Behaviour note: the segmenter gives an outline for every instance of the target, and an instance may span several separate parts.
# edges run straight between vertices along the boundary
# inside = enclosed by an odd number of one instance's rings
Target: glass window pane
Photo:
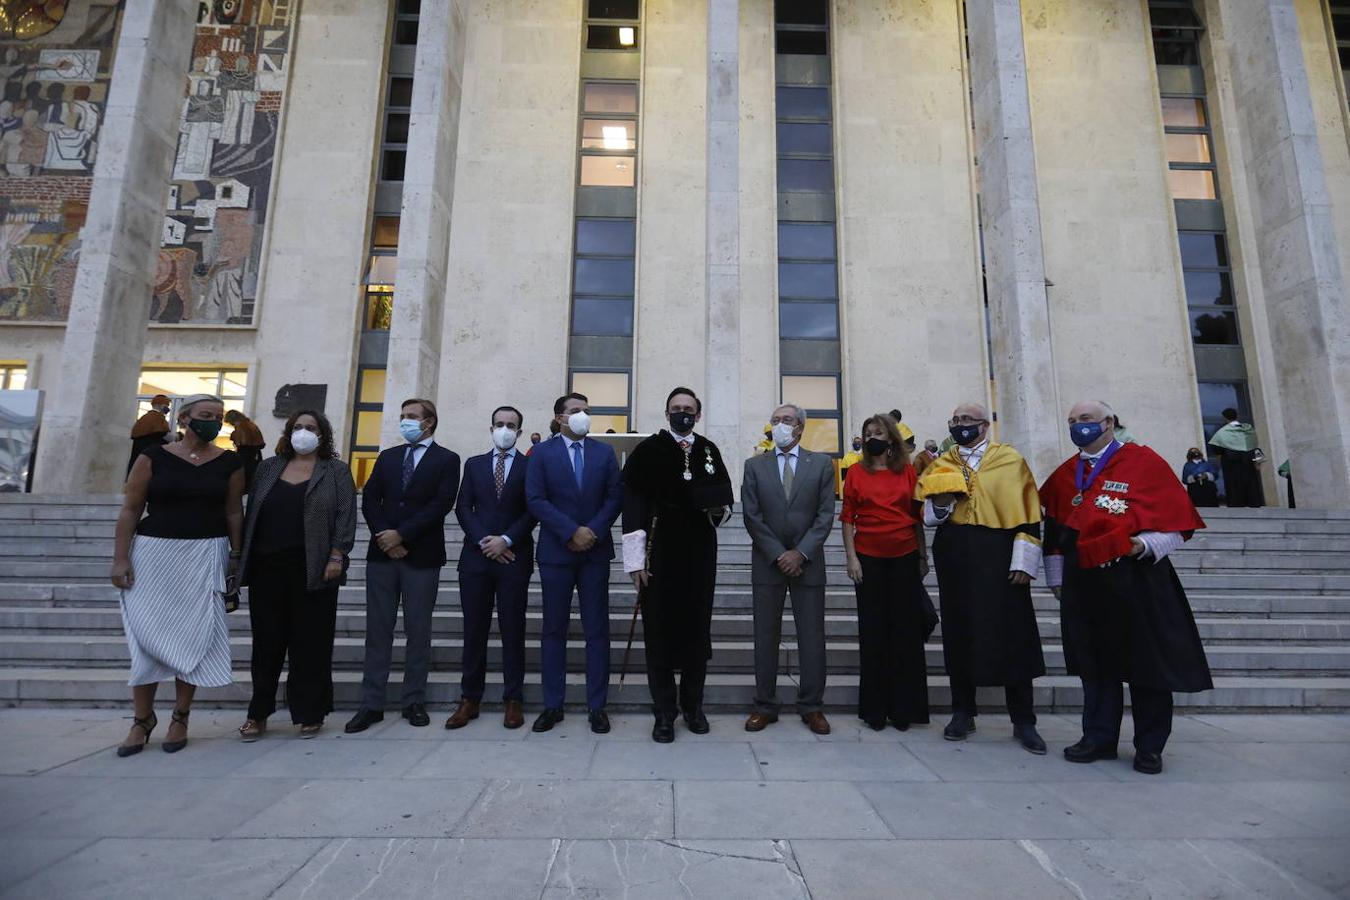
[[[835,263],[792,263],[780,262],[778,267],[779,283],[779,296],[784,298],[823,299],[834,299],[837,295],[837,272]]]
[[[809,416],[802,435],[801,446],[808,450],[835,455],[840,452],[839,419]]]
[[[635,120],[593,119],[583,119],[582,126],[581,148],[626,151],[636,150],[636,128],[637,124]]]
[[[622,83],[592,82],[583,85],[583,112],[607,114],[635,114],[637,110],[638,89],[635,83]]]
[[[1230,277],[1227,273],[1186,271],[1184,277],[1188,306],[1233,306],[1233,299]]]
[[[214,394],[227,399],[243,397],[246,393],[247,372],[242,370],[192,369],[148,369],[141,372],[138,393],[147,397],[159,393],[179,398],[198,393]]]
[[[1210,170],[1190,170],[1170,169],[1168,175],[1172,195],[1174,199],[1212,200],[1217,198],[1214,172]]]
[[[779,159],[777,168],[778,192],[807,192],[830,193],[834,192],[834,184],[832,160],[798,159]]]
[[[399,19],[395,24],[394,41],[395,45],[416,46],[417,42],[419,24],[417,19]]]
[[[394,294],[390,286],[382,286],[368,288],[365,324],[365,329],[369,331],[388,331],[392,323],[392,311]]]
[[[1179,240],[1183,267],[1189,268],[1214,267],[1224,267],[1229,265],[1224,235],[1215,233],[1193,232],[1179,232]]]
[[[578,258],[575,262],[575,292],[579,294],[604,294],[631,295],[634,289],[635,265],[633,259],[612,259]]]
[[[1150,24],[1156,28],[1168,26],[1177,26],[1193,28],[1202,28],[1201,23],[1193,10],[1182,7],[1165,7],[1151,6],[1149,10]]]
[[[411,117],[409,113],[389,113],[386,117],[386,125],[384,139],[384,143],[401,144],[407,144]]]
[[[382,255],[372,255],[365,280],[367,285],[392,285],[396,283],[397,257],[393,255]]]
[[[828,23],[827,13],[828,5],[828,0],[777,0],[774,4],[775,20],[777,24],[795,24],[824,25]]]
[[[1207,423],[1222,423],[1222,410],[1229,408],[1237,409],[1241,420],[1251,422],[1250,415],[1247,405],[1245,385],[1241,382],[1212,382],[1200,381],[1198,385],[1203,420]]]
[[[420,8],[421,0],[399,0],[397,10],[400,15],[416,15],[420,14]]]
[[[635,221],[630,219],[580,219],[577,221],[576,254],[581,255],[592,254],[618,256],[632,256],[635,252]]]
[[[786,403],[794,403],[808,410],[838,410],[837,378],[830,376],[781,376],[781,402]]]
[[[776,52],[780,54],[815,55],[822,56],[828,54],[828,34],[823,31],[811,31],[777,30],[776,35]]]
[[[1199,64],[1198,47],[1191,33],[1173,31],[1161,33],[1154,30],[1154,40],[1155,64],[1160,65],[1194,66]],[[1174,38],[1169,41],[1166,37]]]
[[[612,300],[577,297],[573,302],[573,335],[631,335],[633,328],[633,308],[631,299]]]
[[[387,107],[411,107],[413,78],[409,77],[395,77],[390,79],[388,91]]]
[[[829,91],[828,87],[791,87],[779,86],[777,90],[777,118],[801,118],[830,119],[831,113]]]
[[[837,339],[838,335],[836,303],[811,303],[789,302],[779,304],[780,322],[780,337],[787,339]]]
[[[361,382],[358,402],[363,404],[374,403],[382,405],[384,397],[386,381],[386,369],[364,368],[361,372]]]
[[[624,372],[573,372],[571,390],[587,396],[591,407],[626,408],[629,404],[629,374]]]
[[[833,260],[836,256],[835,233],[833,224],[779,224],[778,229],[778,254],[781,259],[797,258],[806,259],[824,259]]]
[[[1193,163],[1211,163],[1211,156],[1208,136],[1203,134],[1170,134],[1165,135],[1168,162]]]
[[[799,154],[830,155],[832,151],[831,124],[778,123],[777,128],[777,148],[779,154]]]
[[[631,50],[636,47],[637,33],[636,27],[629,26],[589,25],[587,33],[587,49],[596,50]]]
[[[1184,98],[1164,97],[1161,101],[1164,125],[1170,127],[1205,127],[1207,123],[1203,101],[1195,98]]]
[[[378,455],[378,451],[353,451],[349,463],[357,489],[362,488],[369,478],[373,470]]]
[[[357,411],[357,415],[355,444],[360,446],[373,447],[380,447],[380,427],[382,415],[382,411]]]
[[[400,218],[396,216],[377,216],[374,221],[372,232],[372,247],[383,249],[397,249]]]
[[[1193,343],[1208,345],[1235,345],[1240,344],[1235,313],[1230,310],[1192,310],[1190,312]]]
[[[613,19],[637,19],[639,15],[639,0],[588,0],[587,9],[588,18]]]
[[[605,434],[611,430],[617,434],[624,434],[629,432],[628,417],[623,415],[596,414],[591,416],[591,435]]]
[[[26,367],[5,367],[2,372],[4,378],[0,378],[0,389],[15,390],[21,390],[25,389],[27,377]]]
[[[406,164],[406,150],[385,150],[383,156],[381,179],[387,181],[402,181],[404,177]]]
[[[630,156],[617,157],[605,156],[582,156],[580,169],[582,186],[632,187],[635,183],[635,159]]]

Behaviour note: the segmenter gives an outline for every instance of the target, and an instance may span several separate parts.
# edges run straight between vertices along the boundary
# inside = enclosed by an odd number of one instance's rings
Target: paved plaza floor
[[[711,735],[696,737],[679,726],[674,745],[651,743],[649,716],[619,715],[609,736],[591,735],[584,714],[573,713],[550,734],[505,730],[492,710],[460,732],[443,730],[444,710],[429,728],[415,729],[393,715],[363,735],[343,736],[339,712],[319,739],[299,741],[281,713],[263,741],[244,746],[234,736],[241,712],[201,709],[193,714],[190,746],[175,756],[160,752],[169,706],[161,704],[159,729],[145,753],[119,760],[112,751],[129,724],[122,710],[0,710],[0,897],[348,898],[404,897],[525,898],[586,897],[833,898],[1350,897],[1350,716],[1179,716],[1160,777],[1134,773],[1126,737],[1120,761],[1069,765],[1059,751],[1078,737],[1073,717],[1046,715],[1040,721],[1051,755],[1034,758],[1013,742],[1006,719],[986,714],[968,743],[944,742],[940,724],[874,734],[848,715],[833,715],[834,734],[818,739],[791,715],[757,735],[744,732],[741,716],[714,716]]]

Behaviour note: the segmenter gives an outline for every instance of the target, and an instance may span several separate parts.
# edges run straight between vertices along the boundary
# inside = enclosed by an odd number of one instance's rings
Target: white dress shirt
[[[955,509],[956,501],[945,507],[936,507],[930,498],[924,501],[923,513],[924,524],[931,527],[942,524]],[[969,448],[957,446],[958,453],[963,462],[973,471],[978,471],[983,457],[987,451],[989,442],[987,437],[977,444]]]
[[[504,461],[504,472],[503,481],[509,478],[510,473],[517,450],[513,447],[506,451],[507,454]],[[495,469],[498,456],[501,451],[494,445],[491,450],[490,469],[493,472],[495,480]],[[505,541],[508,547],[513,547],[513,541],[509,536],[502,534],[501,536]]]
[[[415,469],[420,463],[425,454],[426,449],[433,443],[433,437],[429,435],[416,443],[408,445],[411,450],[413,458],[413,468]],[[405,450],[405,460],[407,454]]]

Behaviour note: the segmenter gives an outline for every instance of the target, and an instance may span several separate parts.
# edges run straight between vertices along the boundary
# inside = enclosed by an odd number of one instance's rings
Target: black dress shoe
[[[961,741],[966,739],[968,735],[976,731],[974,717],[962,712],[953,713],[952,719],[944,729],[943,737],[949,741]]]
[[[424,727],[430,725],[430,718],[424,705],[420,703],[413,703],[402,709],[402,717],[408,720],[410,725],[418,727]]]
[[[1048,752],[1046,745],[1033,724],[1015,724],[1013,732],[1015,738],[1027,751],[1036,755],[1044,755]]]
[[[542,733],[550,730],[564,719],[564,711],[560,708],[545,708],[537,718],[532,726],[532,731],[536,733]]]
[[[1089,763],[1099,760],[1106,759],[1115,760],[1118,756],[1116,748],[1098,745],[1084,738],[1075,744],[1065,748],[1063,752],[1066,760],[1076,763]]]
[[[674,741],[675,736],[673,719],[665,716],[657,716],[652,731],[652,737],[655,742],[660,743],[670,743]]]
[[[1161,773],[1163,768],[1161,754],[1137,751],[1133,763],[1134,770],[1144,774],[1154,775]]]
[[[684,714],[684,720],[691,733],[702,735],[710,732],[710,725],[706,716],[701,709],[697,709]]]
[[[383,721],[384,717],[383,712],[361,708],[356,714],[344,727],[344,733],[353,734],[365,731],[373,724]]]
[[[611,728],[607,713],[602,709],[597,709],[589,711],[589,723],[592,732],[598,734],[606,734],[610,732]]]
[[[863,720],[868,728],[874,731],[881,731],[885,729],[886,725],[886,721],[883,719],[879,720]]]

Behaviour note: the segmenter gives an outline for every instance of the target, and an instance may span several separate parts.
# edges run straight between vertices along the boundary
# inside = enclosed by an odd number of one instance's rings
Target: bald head
[[[987,421],[989,417],[988,410],[984,405],[977,403],[967,403],[959,406],[954,410],[953,418],[958,419],[964,416],[981,421]]]
[[[986,439],[989,425],[989,416],[987,408],[981,403],[967,403],[957,406],[948,425],[953,439],[958,445],[970,447],[976,446]]]
[[[1114,418],[1114,413],[1111,407],[1103,401],[1097,400],[1083,400],[1076,403],[1070,410],[1069,417],[1070,424],[1077,418],[1087,416],[1089,421],[1098,421],[1109,418]]]

